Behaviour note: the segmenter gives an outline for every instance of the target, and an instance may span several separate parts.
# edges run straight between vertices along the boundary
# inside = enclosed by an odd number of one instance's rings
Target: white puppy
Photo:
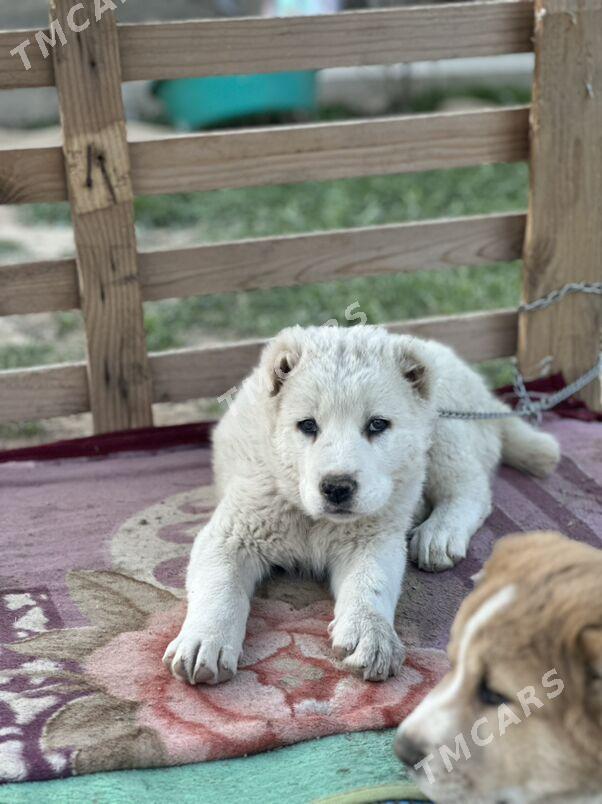
[[[175,675],[191,683],[218,683],[236,674],[254,587],[275,566],[328,575],[336,602],[331,631],[334,654],[367,679],[383,679],[400,671],[405,651],[392,625],[406,561],[406,534],[410,534],[409,555],[424,570],[448,569],[465,556],[469,540],[491,510],[490,476],[500,459],[541,476],[553,470],[560,454],[555,439],[514,418],[482,422],[441,419],[437,409],[504,409],[477,374],[444,345],[404,336],[394,336],[377,327],[358,326],[345,329],[331,327],[286,329],[267,345],[259,365],[245,383],[214,433],[214,469],[220,501],[211,520],[194,542],[187,576],[188,610],[182,629],[166,650],[164,660]]]

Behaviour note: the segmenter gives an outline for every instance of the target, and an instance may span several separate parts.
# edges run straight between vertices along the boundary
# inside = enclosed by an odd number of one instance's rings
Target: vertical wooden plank
[[[535,34],[536,68],[531,124],[531,191],[525,245],[524,300],[531,301],[570,282],[602,281],[602,0],[536,0],[536,21]],[[567,381],[573,380],[595,364],[600,347],[602,308],[599,296],[578,294],[569,297],[545,310],[522,314],[519,319],[519,361],[522,372],[528,379],[541,373],[541,360],[553,356],[552,369],[563,372]],[[593,409],[602,410],[601,385],[599,379],[582,391],[580,395]]]
[[[79,23],[90,19],[90,24],[78,33],[69,29],[68,15],[73,5],[72,0],[50,0],[50,17],[57,20],[68,38],[66,44],[53,47],[55,77],[60,99],[64,153],[76,244],[78,276],[87,337],[89,389],[95,432],[103,432],[152,425],[152,393],[137,267],[137,256],[132,187],[121,85],[121,73],[116,24],[112,11],[106,10],[97,22],[93,0],[84,0],[77,19]]]

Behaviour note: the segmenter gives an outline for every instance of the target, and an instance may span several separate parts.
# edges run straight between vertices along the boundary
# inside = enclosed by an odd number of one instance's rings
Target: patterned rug
[[[453,614],[471,587],[470,579],[487,557],[495,539],[507,532],[555,527],[580,540],[602,546],[602,425],[551,418],[546,427],[560,437],[565,453],[557,474],[543,482],[504,468],[496,480],[495,511],[473,541],[468,558],[456,569],[438,576],[409,570],[396,624],[410,651],[402,676],[382,684],[365,683],[344,671],[332,658],[326,633],[333,606],[324,587],[279,576],[260,589],[253,605],[241,669],[235,680],[219,687],[189,687],[171,678],[160,658],[183,618],[183,574],[193,537],[211,513],[213,501],[208,447],[193,447],[78,460],[24,461],[0,464],[0,780],[46,779],[109,769],[170,765],[244,755],[324,735],[395,726],[440,678],[446,667],[444,649]]]

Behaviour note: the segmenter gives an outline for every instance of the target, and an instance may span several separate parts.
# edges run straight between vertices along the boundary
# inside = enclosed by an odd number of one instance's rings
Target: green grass
[[[518,264],[493,266],[485,269],[465,268],[412,275],[399,275],[367,279],[363,278],[295,288],[286,288],[191,298],[175,302],[161,302],[146,305],[146,321],[150,349],[157,350],[185,345],[190,331],[195,330],[237,336],[270,336],[282,328],[293,324],[318,325],[334,318],[343,326],[354,323],[353,313],[365,312],[369,324],[433,315],[482,310],[515,305],[519,297],[520,271]],[[345,312],[352,303],[354,307],[347,320]]]
[[[66,202],[59,202],[55,203],[37,203],[24,206],[20,210],[22,219],[27,223],[36,224],[65,225],[70,224],[71,218],[69,204]]]
[[[201,239],[208,242],[221,240],[380,224],[448,215],[458,215],[518,209],[525,206],[527,197],[527,168],[525,164],[496,165],[412,174],[277,186],[139,198],[136,203],[136,220],[141,227],[172,227],[193,226],[198,228]]]
[[[140,199],[137,205],[138,224],[145,226],[197,225],[200,239],[206,242],[381,224],[429,218],[523,209],[527,200],[527,174],[525,164],[488,166],[450,171],[277,187],[224,191],[167,198],[159,197]],[[146,320],[151,350],[186,345],[193,330],[241,336],[267,336],[289,324],[319,324],[333,317],[345,323],[344,310],[356,301],[371,323],[515,305],[520,294],[520,271],[517,263],[481,268],[460,268],[451,270],[342,281],[301,287],[218,295],[146,304]]]
[[[524,209],[527,201],[527,169],[525,164],[489,166],[406,175],[345,180],[329,182],[140,198],[136,203],[137,223],[145,229],[195,227],[200,242],[207,242],[381,224],[430,218]],[[268,336],[289,324],[319,324],[334,317],[345,325],[344,309],[356,301],[371,323],[515,305],[520,295],[520,271],[517,263],[480,268],[469,268],[343,281],[301,287],[218,295],[145,304],[149,349],[156,350],[189,345],[202,333],[229,337]],[[50,343],[30,351],[15,347],[0,351],[0,365],[25,365],[56,360],[56,350]],[[28,213],[37,220],[46,219],[50,209],[54,220],[58,221],[56,205],[39,205]],[[57,317],[57,336],[77,325],[70,313]]]
[[[0,344],[0,370],[16,369],[33,366],[64,362],[83,358],[84,350],[81,313],[76,312],[54,314],[51,320],[51,326],[42,328],[34,326],[29,329],[24,328],[21,334],[22,343]],[[25,320],[35,320],[36,316]]]
[[[525,164],[487,166],[451,171],[250,189],[139,199],[136,206],[138,224],[145,227],[197,226],[200,240],[208,242],[382,224],[439,217],[521,209],[527,202],[527,173]],[[161,349],[185,345],[193,329],[240,336],[268,336],[289,324],[319,324],[333,317],[344,323],[344,310],[355,301],[371,323],[430,315],[492,308],[516,304],[519,297],[519,267],[515,264],[479,269],[467,268],[418,274],[350,280],[310,286],[201,297],[145,305],[150,349]]]
[[[200,239],[206,242],[388,223],[448,215],[473,214],[517,209],[525,206],[527,197],[527,168],[525,164],[485,166],[411,174],[253,188],[233,189],[208,192],[143,197],[136,200],[136,219],[138,226],[147,229],[197,227]],[[37,204],[27,207],[24,214],[31,223],[64,224],[70,221],[68,204]]]
[[[527,165],[512,164],[369,178],[138,198],[136,202],[136,219],[140,234],[153,231],[155,243],[158,230],[192,229],[196,242],[214,242],[418,220],[525,209],[527,202]],[[512,306],[518,302],[520,290],[520,266],[515,263],[365,279],[356,279],[301,287],[217,295],[145,304],[145,317],[149,347],[153,351],[193,344],[207,335],[219,337],[269,336],[288,324],[319,324],[333,318],[346,325],[345,311],[350,304],[365,313],[370,323]],[[0,349],[0,366],[6,367],[56,361],[58,348],[50,344]],[[476,89],[453,93],[503,105],[529,102],[529,92],[509,87],[490,90]],[[67,204],[40,204],[29,207],[23,213],[32,224],[39,222],[61,225],[70,221]],[[410,107],[396,111],[430,112],[438,108],[451,94],[437,90],[413,99]],[[78,318],[66,313],[56,320],[57,339],[81,326]],[[486,370],[494,381],[504,382],[509,378],[507,364],[494,363]],[[319,119],[338,119],[349,114],[339,108],[320,111]]]
[[[46,429],[42,423],[36,422],[24,422],[15,424],[6,424],[0,425],[0,446],[2,446],[2,441],[7,442],[13,440],[18,441],[26,439],[38,439],[45,434]]]
[[[6,240],[0,239],[0,258],[9,257],[20,256],[23,252],[23,248],[21,244],[15,241],[10,240]]]
[[[38,343],[30,343],[21,345],[10,345],[0,347],[0,370],[11,369],[45,364],[53,362],[56,354],[56,347],[51,343],[44,344]]]

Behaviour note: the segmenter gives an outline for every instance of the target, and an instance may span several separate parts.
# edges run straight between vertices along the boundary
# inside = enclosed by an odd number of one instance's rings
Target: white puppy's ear
[[[432,379],[430,375],[430,371],[425,361],[421,355],[420,350],[416,343],[409,342],[404,339],[399,343],[398,350],[398,360],[403,376],[418,394],[421,397],[426,400],[430,398],[432,391]]]
[[[270,396],[276,396],[279,392],[287,378],[295,369],[301,359],[301,348],[299,340],[295,337],[297,328],[291,328],[280,333],[265,349],[261,361],[264,374]]]
[[[299,362],[300,355],[294,352],[286,351],[276,355],[271,371],[271,395],[274,396],[279,392],[284,382]]]

